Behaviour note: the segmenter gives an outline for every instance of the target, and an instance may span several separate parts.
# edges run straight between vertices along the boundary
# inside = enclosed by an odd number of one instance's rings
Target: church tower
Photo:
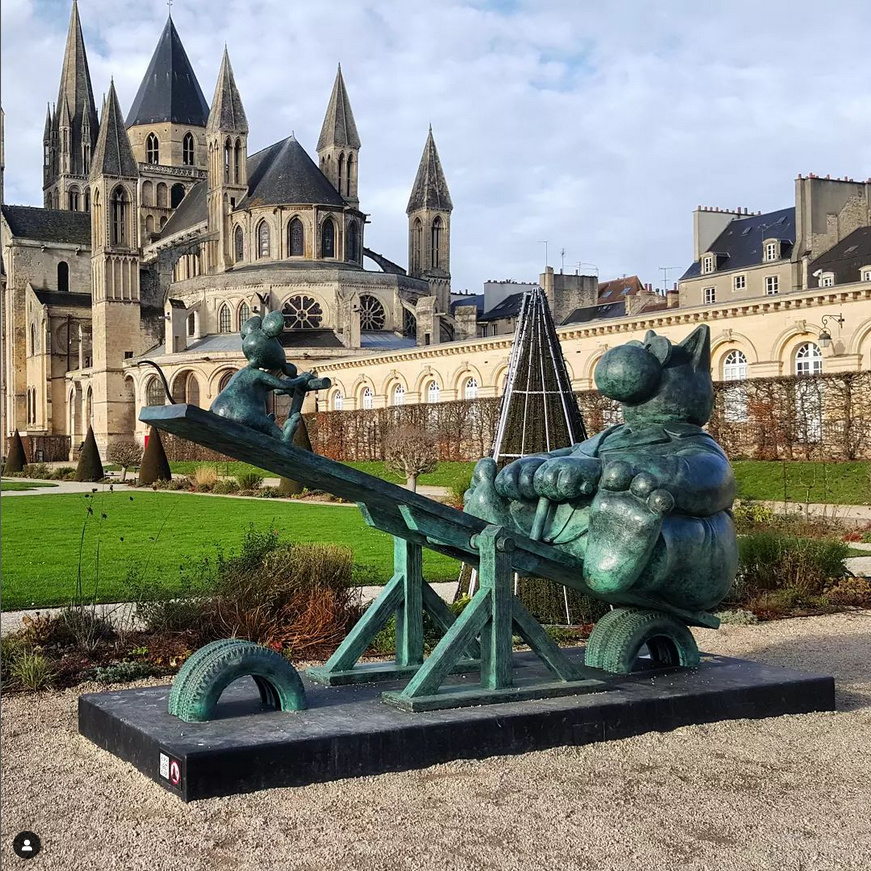
[[[124,380],[123,361],[139,352],[142,339],[140,324],[140,250],[138,245],[137,214],[139,171],[124,124],[113,81],[103,108],[99,132],[90,174],[92,225],[91,269],[92,283],[93,385],[93,429],[101,450],[115,441],[131,439],[134,429],[134,404]]]
[[[235,255],[234,244],[230,236],[230,213],[246,194],[248,189],[247,172],[247,146],[248,124],[227,51],[225,47],[211,108],[206,127],[208,158],[208,213],[209,233],[216,236],[215,251],[211,259],[220,272],[242,257]]]
[[[44,133],[44,207],[87,212],[89,206],[87,190],[91,159],[97,136],[98,124],[77,2],[73,2],[57,101],[54,112],[48,111]]]
[[[359,206],[358,189],[358,161],[361,144],[340,66],[339,66],[317,146],[320,169],[347,203],[355,207]]]
[[[427,139],[406,210],[409,221],[409,275],[428,281],[438,301],[438,309],[442,314],[450,311],[450,222],[452,203],[430,125]]]

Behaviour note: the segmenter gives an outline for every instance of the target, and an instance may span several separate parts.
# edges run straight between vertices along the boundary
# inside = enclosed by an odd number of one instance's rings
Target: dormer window
[[[867,267],[863,267],[860,274],[861,276],[860,280],[864,282],[865,281],[871,281],[871,266]]]
[[[819,287],[824,288],[833,287],[835,283],[834,273],[830,272],[825,272],[820,275],[819,280]]]
[[[702,259],[702,274],[709,274],[715,272],[715,258],[713,254],[706,254]]]
[[[764,242],[764,261],[767,262],[775,261],[780,259],[780,243],[776,240],[768,240]]]

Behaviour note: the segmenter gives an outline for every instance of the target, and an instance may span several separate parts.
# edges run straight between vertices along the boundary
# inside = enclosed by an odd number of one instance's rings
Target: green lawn
[[[0,491],[23,491],[41,488],[52,487],[56,487],[57,484],[45,482],[40,482],[21,480],[3,480],[0,484]]]
[[[805,502],[844,504],[871,504],[871,479],[869,475],[871,464],[867,461],[839,462],[812,462],[746,461],[733,461],[738,487],[738,496],[747,499]]]
[[[135,491],[98,494],[87,500],[84,495],[60,494],[41,500],[36,496],[4,501],[2,515],[2,609],[7,610],[63,604],[74,595],[79,556],[79,545],[88,504],[95,510],[86,527],[83,576],[86,594],[93,593],[96,543],[100,540],[98,601],[122,601],[129,595],[124,582],[129,568],[148,564],[148,576],[175,590],[179,584],[179,567],[214,551],[220,541],[228,551],[236,548],[250,523],[278,530],[284,540],[347,544],[353,548],[358,582],[385,583],[392,574],[392,538],[365,525],[356,507],[311,505],[272,500],[257,501],[192,495]],[[429,581],[455,580],[458,574],[457,562],[428,550],[424,557],[424,573]]]

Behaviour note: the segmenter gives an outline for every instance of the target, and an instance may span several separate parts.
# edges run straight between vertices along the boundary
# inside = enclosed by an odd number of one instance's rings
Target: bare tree
[[[121,482],[125,482],[128,469],[139,465],[141,461],[143,452],[142,447],[132,441],[118,441],[109,446],[107,453],[107,457],[110,462],[121,466],[122,472]]]
[[[417,482],[419,475],[434,471],[438,463],[438,448],[435,440],[424,431],[416,427],[406,425],[397,427],[388,433],[385,455],[386,466],[389,471],[405,476],[407,485],[412,492],[416,492]]]

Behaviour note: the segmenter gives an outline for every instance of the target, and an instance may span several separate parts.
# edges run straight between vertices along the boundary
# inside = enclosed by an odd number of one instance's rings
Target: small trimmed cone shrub
[[[304,418],[300,423],[294,434],[293,443],[294,446],[303,450],[312,451],[312,446]],[[282,477],[279,482],[278,491],[281,495],[297,495],[303,492],[304,486],[300,483],[287,478]]]
[[[139,480],[141,484],[152,484],[159,480],[171,480],[171,469],[158,431],[153,426],[149,432],[148,441],[140,467]]]
[[[87,482],[94,482],[102,480],[105,476],[104,470],[92,428],[89,427],[79,459],[74,477],[74,481]]]
[[[9,442],[9,453],[2,471],[5,473],[19,473],[23,471],[28,462],[24,446],[18,430],[16,430]]]

